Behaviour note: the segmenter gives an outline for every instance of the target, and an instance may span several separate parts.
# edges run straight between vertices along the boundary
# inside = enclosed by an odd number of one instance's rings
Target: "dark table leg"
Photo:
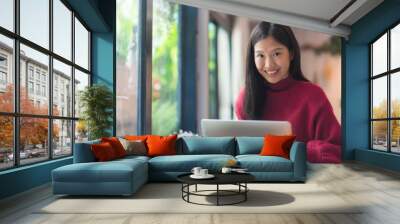
[[[247,191],[248,193],[247,185],[247,181],[245,184],[245,201],[247,201]]]
[[[220,184],[216,184],[216,195],[212,195],[215,196],[217,201],[216,204],[217,206],[230,205],[236,204],[247,201],[248,197],[247,194],[248,190],[248,186],[247,182],[245,183],[238,183],[238,191],[230,191],[228,190],[227,189],[227,194],[223,194],[226,190],[220,189]],[[191,191],[190,193],[190,187],[191,185],[195,185],[195,190],[196,191],[191,193],[194,195],[200,196],[204,196],[206,197],[210,195],[203,194],[199,194],[195,193],[195,192],[200,192],[207,191],[205,192],[212,191],[214,190],[201,190],[199,191],[198,188],[197,184],[187,184],[182,183],[181,187],[182,195],[182,199],[187,202],[190,203],[202,205],[214,205],[212,204],[204,204],[193,202],[190,201],[190,197]],[[241,201],[239,200],[236,202],[224,204],[224,202],[220,203],[220,197],[224,198],[226,196],[235,196],[238,195],[244,196],[244,200]],[[223,193],[221,196],[221,190]]]
[[[181,191],[182,195],[182,199],[184,199],[184,185],[182,182]]]
[[[217,184],[217,206],[219,206],[219,184]]]
[[[190,184],[188,184],[187,187],[187,192],[188,190],[187,197],[187,201],[190,202],[189,198],[190,192]]]

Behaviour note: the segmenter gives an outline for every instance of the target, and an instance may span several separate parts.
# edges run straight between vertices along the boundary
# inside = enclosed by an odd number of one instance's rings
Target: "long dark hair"
[[[247,50],[246,72],[245,89],[245,95],[244,106],[247,119],[260,119],[264,108],[265,98],[265,94],[267,90],[267,82],[259,73],[255,65],[254,52],[254,45],[261,40],[271,36],[277,41],[287,47],[292,56],[289,69],[289,75],[296,80],[308,81],[304,76],[301,70],[300,51],[298,43],[290,27],[266,22],[261,22],[255,26],[251,33],[250,39]]]

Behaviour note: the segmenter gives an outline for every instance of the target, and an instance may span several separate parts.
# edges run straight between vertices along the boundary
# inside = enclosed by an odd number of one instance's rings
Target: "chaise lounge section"
[[[149,158],[145,156],[128,156],[124,158],[116,160],[104,162],[97,162],[90,148],[91,144],[96,144],[101,142],[99,141],[90,141],[92,142],[80,143],[75,144],[74,159],[74,163],[53,170],[52,177],[53,193],[56,194],[81,195],[132,195],[143,185],[148,181],[148,162]]]

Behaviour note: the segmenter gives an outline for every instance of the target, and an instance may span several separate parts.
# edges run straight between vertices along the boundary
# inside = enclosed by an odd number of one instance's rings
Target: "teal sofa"
[[[247,168],[249,172],[255,176],[256,181],[265,182],[304,182],[306,178],[306,152],[304,142],[293,142],[290,153],[290,159],[272,156],[262,156],[258,155],[263,145],[264,137],[182,137],[177,142],[177,155],[151,157],[143,156],[128,156],[121,159],[105,162],[96,162],[89,145],[99,142],[95,141],[75,144],[74,163],[52,170],[52,185],[54,194],[83,195],[132,195],[143,185],[149,181],[155,182],[168,181],[176,181],[176,177],[181,174],[190,172],[193,167],[199,166],[208,169],[212,172],[217,172],[230,160],[236,160],[241,168]]]

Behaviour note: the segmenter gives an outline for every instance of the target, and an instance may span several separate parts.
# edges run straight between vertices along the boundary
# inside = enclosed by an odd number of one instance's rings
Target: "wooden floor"
[[[146,224],[178,224],[182,223],[215,224],[225,223],[232,224],[243,223],[247,224],[260,223],[302,223],[306,224],[321,223],[359,223],[400,224],[400,174],[391,172],[357,163],[347,163],[339,165],[309,165],[308,182],[319,184],[349,202],[362,202],[366,205],[361,213],[351,214],[233,214],[113,214],[37,214],[32,212],[37,208],[53,200],[49,184],[13,197],[0,202],[0,223],[27,223],[31,224],[68,223],[84,223],[127,224],[131,223]]]

